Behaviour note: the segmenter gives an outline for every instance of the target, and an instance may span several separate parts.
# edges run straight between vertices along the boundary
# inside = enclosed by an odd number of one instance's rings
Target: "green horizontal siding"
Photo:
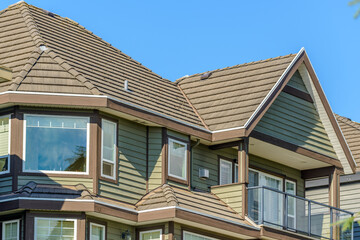
[[[173,131],[168,129],[167,132],[167,134],[170,138],[173,137],[180,139],[182,139],[187,142],[189,141],[189,136],[184,134]]]
[[[193,159],[192,186],[205,191],[208,191],[210,186],[219,185],[218,177],[219,179],[219,174],[218,170],[219,166],[218,156],[226,157],[232,159],[237,159],[237,150],[232,148],[228,148],[219,150],[211,150],[205,145],[201,144],[193,149],[192,157]],[[199,168],[205,168],[209,170],[209,178],[205,180],[199,178]]]
[[[336,154],[319,116],[314,104],[289,94],[282,91],[262,118],[255,128],[255,131],[257,131],[296,145],[334,158],[337,158]],[[290,81],[289,85],[293,85],[299,81],[295,75],[296,81]],[[300,88],[300,84],[296,84],[297,88]]]
[[[118,184],[100,180],[99,183],[99,194],[102,196],[134,204],[146,193],[146,127],[142,125],[121,118],[118,123],[118,141],[119,155]]]
[[[250,169],[252,165],[255,168],[266,170],[266,171],[275,173],[283,175],[285,175],[287,178],[296,180],[297,188],[297,195],[303,197],[305,196],[305,183],[303,179],[301,177],[301,171],[272,161],[257,156],[251,155],[250,154],[249,159]]]
[[[37,183],[38,184],[43,184],[66,185],[73,186],[78,184],[82,184],[86,186],[89,190],[93,191],[93,181],[94,180],[85,178],[65,177],[58,177],[38,176],[19,176],[18,179],[18,188],[20,188],[28,183],[28,182],[33,181]]]
[[[0,177],[0,194],[8,193],[12,191],[12,178],[11,176],[7,177],[1,177],[1,174]]]
[[[149,130],[149,157],[148,155],[149,161],[149,180],[148,182],[150,191],[154,189],[162,184],[162,128],[150,127]]]
[[[303,82],[300,74],[299,71],[296,71],[290,80],[287,85],[297,89],[304,92],[307,92],[306,86],[305,86],[304,82]]]

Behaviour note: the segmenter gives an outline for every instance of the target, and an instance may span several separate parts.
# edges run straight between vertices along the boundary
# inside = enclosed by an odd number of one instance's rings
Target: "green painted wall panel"
[[[102,196],[134,204],[146,193],[146,127],[142,125],[123,119],[119,119],[118,124],[118,141],[119,155],[118,184],[108,182],[101,180],[99,182],[99,194]]]
[[[93,181],[94,180],[85,178],[57,177],[37,176],[19,176],[18,179],[18,188],[20,188],[28,183],[28,182],[33,181],[39,184],[43,184],[68,185],[74,185],[81,184],[85,185],[88,189],[92,191],[93,187]]]
[[[173,131],[168,129],[167,132],[168,136],[170,137],[172,136],[177,138],[182,139],[185,141],[189,141],[189,136],[184,134]]]
[[[336,154],[315,107],[313,103],[308,102],[304,100],[286,93],[282,91],[277,98],[262,118],[255,128],[255,131],[257,131],[305,148],[334,158],[337,158]],[[296,86],[300,90],[307,90],[299,86],[303,82],[299,80],[300,74],[295,74],[294,76],[288,84],[291,86]]]
[[[300,74],[299,71],[296,71],[293,76],[288,83],[288,85],[304,92],[308,92],[307,91],[305,84],[303,82]]]
[[[8,193],[12,191],[12,178],[11,176],[7,177],[1,177],[0,175],[0,194],[3,194]]]

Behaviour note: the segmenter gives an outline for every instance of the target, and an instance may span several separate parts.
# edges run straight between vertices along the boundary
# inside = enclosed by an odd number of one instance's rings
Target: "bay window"
[[[103,119],[102,122],[102,155],[101,172],[101,176],[107,178],[114,179],[115,181],[116,177],[116,137],[117,127],[116,123],[108,121]]]
[[[52,172],[83,173],[88,173],[89,164],[88,163],[89,121],[88,117],[61,116],[35,115],[26,114],[24,118],[24,171],[31,172],[39,172],[37,171]]]
[[[9,160],[10,145],[9,140],[10,142],[10,120],[9,116],[1,116],[0,119],[0,174],[3,173],[8,173],[10,170],[10,158]]]
[[[19,229],[20,227],[19,220],[10,220],[12,221],[7,221],[2,223],[2,239],[5,240],[19,240]]]
[[[105,240],[105,226],[103,225],[92,223],[90,223],[90,240]]]
[[[160,229],[156,230],[142,231],[140,233],[140,240],[162,240],[162,230]]]
[[[176,140],[169,137],[168,142],[168,175],[182,180],[186,180],[187,178],[187,162],[188,158],[187,153],[187,144],[181,141]]]
[[[34,239],[39,240],[55,239],[59,239],[76,240],[76,220],[74,219],[63,219],[43,218],[35,218],[35,235]]]

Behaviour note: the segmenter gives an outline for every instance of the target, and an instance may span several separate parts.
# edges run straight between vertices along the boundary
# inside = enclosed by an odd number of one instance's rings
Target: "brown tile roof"
[[[209,128],[213,131],[244,126],[256,109],[276,83],[294,58],[294,54],[289,55],[235,66],[211,71],[211,75],[206,79],[202,80],[201,77],[204,73],[194,75],[177,80],[177,83],[184,92],[191,103]]]
[[[160,187],[155,189],[146,195],[136,204],[137,210],[145,210],[165,207],[176,206],[182,208],[217,217],[229,220],[243,223],[251,225],[239,217],[241,216],[237,213],[211,193],[191,191],[184,189],[165,184]]]
[[[13,69],[13,82],[0,83],[0,91],[25,91],[106,95],[153,111],[203,128],[202,123],[177,87],[175,83],[162,78],[128,56],[93,34],[77,23],[67,18],[64,18],[27,4],[23,1],[0,12],[0,65]],[[123,89],[125,80],[128,80],[131,93]],[[42,44],[49,49],[42,52],[38,49]]]
[[[345,138],[347,142],[355,160],[357,163],[357,169],[359,172],[360,168],[360,123],[355,122],[348,118],[340,116],[336,114],[335,115],[335,116],[337,120]]]

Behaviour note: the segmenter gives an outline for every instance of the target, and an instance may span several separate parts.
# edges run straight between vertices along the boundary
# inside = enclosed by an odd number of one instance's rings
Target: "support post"
[[[238,181],[242,186],[242,217],[245,218],[248,214],[248,193],[247,188],[249,181],[249,165],[248,148],[249,142],[248,138],[244,138],[243,140],[239,142],[238,149]]]
[[[340,208],[340,172],[339,170],[335,168],[333,172],[330,174],[329,181],[329,205],[333,207]],[[340,235],[340,229],[338,225],[333,225],[335,226],[331,226],[332,237],[335,239],[339,239]],[[331,218],[333,223],[336,223],[338,220],[337,215],[337,211],[331,211]]]

